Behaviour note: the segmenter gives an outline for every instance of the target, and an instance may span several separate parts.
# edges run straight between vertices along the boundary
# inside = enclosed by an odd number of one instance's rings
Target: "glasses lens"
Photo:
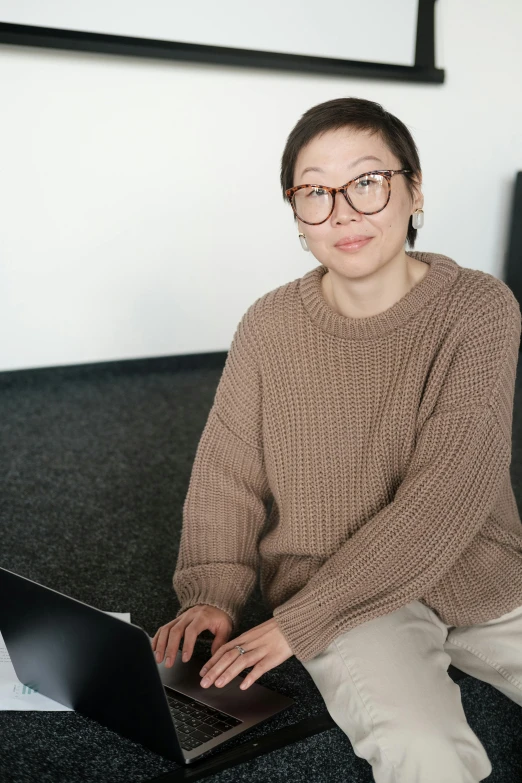
[[[361,177],[353,182],[348,189],[348,196],[355,209],[361,212],[368,213],[376,212],[384,208],[388,199],[389,185],[387,178],[382,175],[376,174],[368,174]]]
[[[327,219],[332,207],[332,197],[329,192],[320,187],[309,186],[295,191],[293,198],[293,205],[298,217],[302,220],[308,223],[319,223]]]

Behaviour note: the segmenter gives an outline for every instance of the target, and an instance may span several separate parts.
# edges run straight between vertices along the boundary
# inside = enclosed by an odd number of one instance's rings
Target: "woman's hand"
[[[183,638],[182,661],[186,662],[190,659],[198,635],[206,629],[215,635],[210,652],[215,653],[229,638],[233,627],[232,620],[228,614],[222,610],[211,605],[198,604],[188,609],[176,618],[158,629],[152,641],[152,649],[156,654],[156,663],[161,663],[166,655],[165,665],[168,669],[172,666],[177,654],[182,636]]]
[[[202,687],[208,687],[214,683],[218,687],[223,687],[246,668],[255,667],[244,679],[240,689],[246,689],[264,673],[277,666],[293,655],[292,650],[274,618],[267,621],[253,628],[245,633],[221,646],[213,655],[201,670],[200,675],[205,675],[201,683]],[[240,645],[246,652],[242,655],[234,646]]]

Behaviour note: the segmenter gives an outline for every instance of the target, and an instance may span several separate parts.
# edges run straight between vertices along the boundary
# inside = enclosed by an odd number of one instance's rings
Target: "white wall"
[[[446,253],[462,265],[502,276],[514,175],[522,166],[522,104],[516,91],[522,69],[522,4],[507,0],[437,0],[437,66],[447,69],[445,85],[411,84],[297,74],[0,46],[1,155],[0,220],[0,370],[228,349],[235,328],[243,312],[258,296],[307,272],[318,262],[300,249],[290,207],[282,201],[278,180],[281,153],[288,133],[302,113],[316,103],[340,96],[356,96],[377,100],[409,126],[418,145],[424,174],[425,227],[419,231],[416,249]]]

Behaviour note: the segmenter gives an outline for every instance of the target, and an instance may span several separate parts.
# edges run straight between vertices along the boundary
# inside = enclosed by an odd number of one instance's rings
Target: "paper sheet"
[[[71,709],[39,693],[24,685],[18,680],[3,638],[0,632],[0,710],[10,710],[57,711],[72,711]],[[130,623],[130,613],[108,612],[106,613]]]

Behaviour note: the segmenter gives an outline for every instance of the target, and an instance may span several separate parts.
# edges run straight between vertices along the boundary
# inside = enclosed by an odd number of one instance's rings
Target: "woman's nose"
[[[360,219],[361,215],[351,206],[343,193],[339,191],[334,194],[334,209],[331,216],[331,220],[334,222],[342,222],[349,220]]]

